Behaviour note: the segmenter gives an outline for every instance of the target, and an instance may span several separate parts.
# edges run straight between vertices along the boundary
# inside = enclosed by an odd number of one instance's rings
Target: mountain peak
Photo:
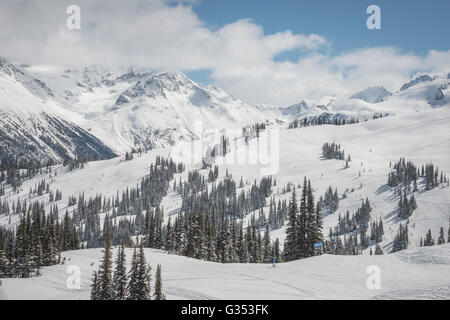
[[[286,116],[293,115],[297,115],[304,111],[308,109],[309,107],[306,101],[304,100],[302,100],[302,101],[298,103],[285,108],[281,108],[281,110],[282,114]]]
[[[433,81],[434,79],[435,78],[428,76],[430,75],[421,75],[417,77],[403,85],[400,89],[400,91],[403,91],[420,83],[425,82]]]
[[[383,101],[387,96],[391,95],[391,93],[382,86],[372,86],[365,89],[354,94],[349,98],[352,99],[357,99],[362,100],[369,103],[378,103]]]
[[[20,67],[13,65],[11,62],[4,58],[0,57],[0,73],[4,73],[8,76],[13,78],[33,93],[40,97],[44,99],[49,96],[53,97],[54,95],[50,88],[42,81],[30,75]]]
[[[179,71],[164,71],[166,72],[161,72],[154,75],[154,77],[159,79],[165,83],[165,84],[169,84],[169,83],[173,84],[184,85],[188,84],[191,85],[197,85],[183,73]]]

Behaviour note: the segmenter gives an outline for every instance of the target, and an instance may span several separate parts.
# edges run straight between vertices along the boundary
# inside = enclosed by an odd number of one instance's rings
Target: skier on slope
[[[273,257],[273,266],[275,269],[276,265],[276,259],[277,258]]]

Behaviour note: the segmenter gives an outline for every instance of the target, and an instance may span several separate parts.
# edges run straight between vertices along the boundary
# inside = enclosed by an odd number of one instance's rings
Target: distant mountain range
[[[26,65],[17,66],[4,59],[0,59],[0,159],[9,156],[43,160],[48,159],[60,160],[78,155],[95,159],[110,158],[136,147],[149,149],[171,145],[181,141],[189,141],[198,138],[194,129],[200,121],[204,129],[234,129],[266,121],[281,124],[306,117],[349,118],[371,119],[374,114],[390,115],[449,105],[450,101],[449,94],[450,74],[443,76],[422,75],[404,84],[398,92],[391,93],[381,86],[373,86],[346,97],[325,97],[319,101],[305,100],[288,107],[248,104],[221,89],[211,86],[202,87],[179,72],[165,72],[155,73],[133,67],[124,70],[107,68],[102,66],[89,66],[82,70],[68,69],[63,71],[45,70]]]

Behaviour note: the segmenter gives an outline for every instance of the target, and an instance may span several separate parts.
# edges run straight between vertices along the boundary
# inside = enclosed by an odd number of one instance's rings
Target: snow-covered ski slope
[[[337,188],[340,197],[347,189],[347,197],[340,200],[337,213],[324,216],[324,234],[328,235],[329,228],[336,226],[339,214],[344,215],[348,209],[352,215],[361,204],[361,200],[368,198],[373,209],[371,214],[373,219],[383,218],[385,233],[382,244],[384,252],[391,252],[392,241],[400,225],[407,221],[397,217],[398,198],[392,189],[386,186],[390,162],[394,163],[402,156],[420,166],[432,162],[449,176],[450,170],[450,136],[448,126],[450,119],[450,108],[442,108],[379,119],[351,125],[337,126],[327,125],[293,129],[267,129],[278,138],[271,151],[277,155],[273,163],[265,163],[274,168],[273,175],[278,184],[272,190],[276,200],[290,197],[289,193],[282,194],[281,190],[287,183],[302,184],[304,176],[311,180],[316,200],[323,195],[328,187]],[[149,164],[154,162],[157,155],[171,156],[174,160],[186,162],[186,171],[175,176],[176,180],[185,179],[189,170],[201,168],[201,154],[189,154],[193,148],[191,144],[185,143],[172,148],[156,149],[128,161],[118,158],[88,163],[85,168],[68,172],[61,166],[54,167],[58,175],[51,177],[51,189],[63,191],[62,201],[57,202],[61,216],[66,210],[69,196],[83,194],[87,197],[101,193],[110,197],[122,192],[127,187],[135,187],[148,171]],[[450,216],[450,189],[444,185],[426,192],[423,183],[419,181],[419,191],[415,193],[418,208],[409,219],[410,247],[418,246],[421,239],[430,228],[436,239],[441,226],[447,231]],[[242,156],[246,154],[257,154],[259,150],[272,135],[262,134],[260,138],[251,139],[247,146],[242,138],[233,141],[230,153],[224,158],[217,158],[216,162],[219,166],[219,174],[222,179],[227,169],[237,182],[242,178],[250,183],[260,180],[264,165],[248,159],[242,163]],[[351,157],[350,168],[344,169],[345,162],[338,160],[323,160],[321,156],[322,143],[336,141]],[[12,194],[10,188],[6,188],[6,194],[1,200],[8,199],[11,206],[18,199],[32,201],[39,199],[34,196],[29,200],[29,189],[48,176],[38,176],[22,184],[22,193]],[[166,217],[178,213],[181,205],[181,196],[170,190],[162,203]],[[18,221],[18,216],[0,216],[0,225],[8,224],[10,217],[12,226]],[[283,244],[285,227],[272,231],[272,238],[278,237]],[[51,205],[46,200],[48,212]],[[264,211],[268,215],[269,207]]]
[[[341,256],[323,255],[286,263],[280,263],[274,268],[268,264],[223,264],[201,261],[189,258],[167,254],[153,249],[145,249],[146,258],[153,268],[153,274],[157,264],[161,264],[164,291],[168,299],[252,299],[256,300],[273,299],[450,299],[450,244],[407,250],[392,255],[376,256]],[[41,277],[22,279],[3,279],[3,284],[0,288],[0,299],[89,299],[91,278],[92,273],[97,269],[102,253],[101,248],[64,252],[65,264],[43,268]],[[77,267],[79,268],[81,282],[80,289],[70,289],[71,280]],[[374,267],[380,276],[379,289],[371,285]],[[132,249],[126,249],[128,263],[131,259]]]

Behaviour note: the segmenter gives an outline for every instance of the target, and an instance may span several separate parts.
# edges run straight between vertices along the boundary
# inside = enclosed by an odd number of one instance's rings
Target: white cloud
[[[404,54],[398,49],[390,47],[377,47],[357,50],[334,57],[313,52],[294,63],[290,62],[277,62],[271,61],[263,65],[265,69],[264,73],[257,76],[253,74],[247,74],[243,71],[235,77],[219,73],[214,73],[216,84],[225,88],[250,101],[258,103],[270,103],[280,105],[287,105],[297,102],[303,98],[318,99],[325,95],[348,95],[372,85],[384,85],[388,90],[395,91],[414,74],[421,71],[433,73],[446,73],[450,71],[450,51],[443,52],[433,51],[422,57],[411,54]]]
[[[326,94],[349,94],[370,85],[381,84],[394,91],[415,71],[450,71],[450,52],[430,51],[424,58],[389,47],[359,49],[337,56],[331,55],[328,41],[320,35],[294,34],[288,30],[273,34],[264,34],[263,27],[248,19],[242,19],[215,29],[208,26],[196,15],[191,6],[196,1],[154,0],[99,0],[95,1],[83,0],[77,2],[81,9],[82,29],[78,31],[66,29],[66,8],[73,2],[64,0],[42,1],[0,1],[0,43],[5,44],[0,49],[0,54],[14,61],[36,64],[75,66],[97,63],[119,66],[134,65],[156,69],[175,69],[188,70],[210,69],[213,82],[251,103],[266,103],[285,105],[296,102],[302,98],[317,98]],[[303,54],[296,62],[276,61],[275,56],[289,50],[299,50]]]

